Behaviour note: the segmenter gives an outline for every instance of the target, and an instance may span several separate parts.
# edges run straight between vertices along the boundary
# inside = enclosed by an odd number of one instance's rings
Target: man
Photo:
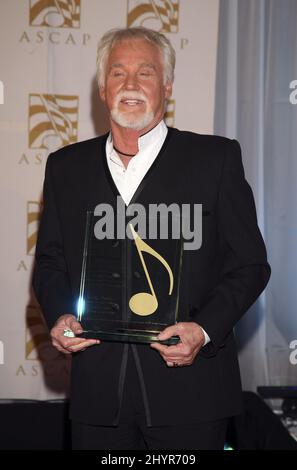
[[[199,135],[167,128],[163,120],[167,99],[171,96],[175,57],[172,46],[162,34],[143,28],[111,30],[99,42],[97,64],[100,96],[109,111],[111,132],[107,135],[66,147],[48,157],[44,187],[44,207],[38,238],[33,285],[51,332],[53,345],[61,352],[73,355],[71,381],[71,416],[73,424],[73,446],[77,449],[223,449],[228,416],[241,413],[241,387],[233,327],[265,288],[270,275],[264,244],[257,225],[254,202],[251,190],[245,179],[238,142],[219,137]],[[158,337],[161,341],[178,334],[181,342],[170,347],[157,342],[150,345],[121,343],[79,338],[68,338],[63,335],[65,328],[81,334],[82,329],[75,316],[75,302],[78,297],[86,210],[93,210],[98,203],[105,202],[114,206],[119,194],[127,205],[136,201],[147,208],[152,203],[202,204],[202,245],[199,250],[185,251],[182,271],[178,322],[167,327]],[[116,241],[111,249],[118,250]]]

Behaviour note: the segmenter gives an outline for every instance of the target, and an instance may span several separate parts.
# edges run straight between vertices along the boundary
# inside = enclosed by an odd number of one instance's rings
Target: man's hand
[[[71,354],[71,353],[85,350],[88,347],[100,343],[100,341],[95,339],[75,338],[64,337],[64,329],[70,329],[74,334],[78,334],[83,332],[81,325],[77,321],[75,316],[70,314],[65,314],[60,317],[50,332],[53,346],[59,351],[65,354]]]
[[[151,347],[159,352],[169,367],[173,367],[175,365],[182,366],[191,365],[193,362],[196,356],[204,344],[205,338],[204,334],[200,326],[194,322],[181,322],[166,328],[158,335],[158,339],[165,340],[175,335],[179,336],[181,341],[177,345],[168,346],[158,343],[151,343]]]

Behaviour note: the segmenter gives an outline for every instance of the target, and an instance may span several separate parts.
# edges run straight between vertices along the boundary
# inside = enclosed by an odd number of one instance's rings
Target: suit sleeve
[[[62,314],[73,313],[73,304],[70,285],[64,253],[62,233],[55,199],[54,186],[52,180],[52,159],[53,155],[50,155],[47,160],[43,190],[43,209],[39,229],[36,248],[35,263],[33,274],[33,288],[37,299],[42,309],[47,324],[50,330],[56,321]]]
[[[239,142],[234,140],[229,143],[222,172],[217,211],[219,231],[224,243],[223,261],[220,281],[210,293],[206,301],[200,309],[194,309],[193,319],[207,332],[211,341],[201,349],[201,354],[207,356],[214,356],[224,344],[227,337],[232,331],[237,322],[255,301],[264,289],[270,277],[270,267],[267,261],[266,248],[257,224],[256,210],[252,191],[245,178]]]

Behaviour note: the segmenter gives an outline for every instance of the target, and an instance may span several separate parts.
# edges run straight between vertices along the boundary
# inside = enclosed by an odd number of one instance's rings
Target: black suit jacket
[[[180,321],[194,321],[201,325],[211,338],[211,342],[201,349],[191,366],[170,369],[159,354],[146,345],[103,342],[99,345],[73,355],[71,381],[71,417],[77,421],[96,424],[114,425],[118,424],[128,353],[134,355],[144,401],[148,425],[173,424],[217,419],[241,413],[241,384],[233,328],[266,286],[270,275],[270,268],[267,262],[265,246],[257,225],[255,206],[251,189],[245,179],[239,143],[225,138],[201,135],[170,128],[166,140],[159,154],[135,193],[131,203],[199,203],[203,204],[202,245],[198,251],[185,251],[181,284]],[[105,149],[106,135],[60,149],[48,157],[44,186],[44,205],[36,251],[36,263],[33,279],[34,289],[50,329],[61,314],[75,312],[78,297],[86,210],[92,210],[99,202],[109,202],[113,204],[118,193],[107,167]]]

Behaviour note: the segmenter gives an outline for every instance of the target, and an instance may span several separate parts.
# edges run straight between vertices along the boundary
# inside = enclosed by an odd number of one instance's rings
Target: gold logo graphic
[[[147,280],[150,288],[150,293],[144,292],[140,292],[135,294],[130,298],[129,302],[129,306],[133,313],[141,316],[145,316],[153,314],[157,310],[158,306],[158,300],[154,289],[153,284],[148,271],[146,265],[142,252],[146,252],[160,261],[166,269],[168,273],[170,282],[169,291],[168,295],[172,294],[174,280],[172,271],[169,265],[165,259],[149,245],[141,239],[137,232],[135,232],[132,224],[129,224],[132,232],[135,243],[145,274]]]
[[[166,124],[170,127],[174,127],[175,109],[175,100],[173,99],[169,99],[167,103],[167,107],[166,110],[164,117]]]
[[[178,32],[179,1],[180,0],[128,0],[127,27],[138,26],[143,26],[165,33],[174,33]]]
[[[30,0],[30,15],[29,22],[30,26],[42,26],[60,28],[80,28],[80,0]]]
[[[38,360],[43,359],[47,352],[51,347],[50,338],[43,320],[39,307],[32,305],[27,307],[27,310],[26,321],[27,319],[25,355],[26,360]]]
[[[77,141],[78,115],[78,96],[72,95],[33,94],[29,94],[29,147],[35,149],[55,149]]]
[[[37,238],[38,226],[40,217],[41,205],[39,202],[32,201],[28,201],[27,204],[27,255],[34,255],[35,251],[36,244]]]

